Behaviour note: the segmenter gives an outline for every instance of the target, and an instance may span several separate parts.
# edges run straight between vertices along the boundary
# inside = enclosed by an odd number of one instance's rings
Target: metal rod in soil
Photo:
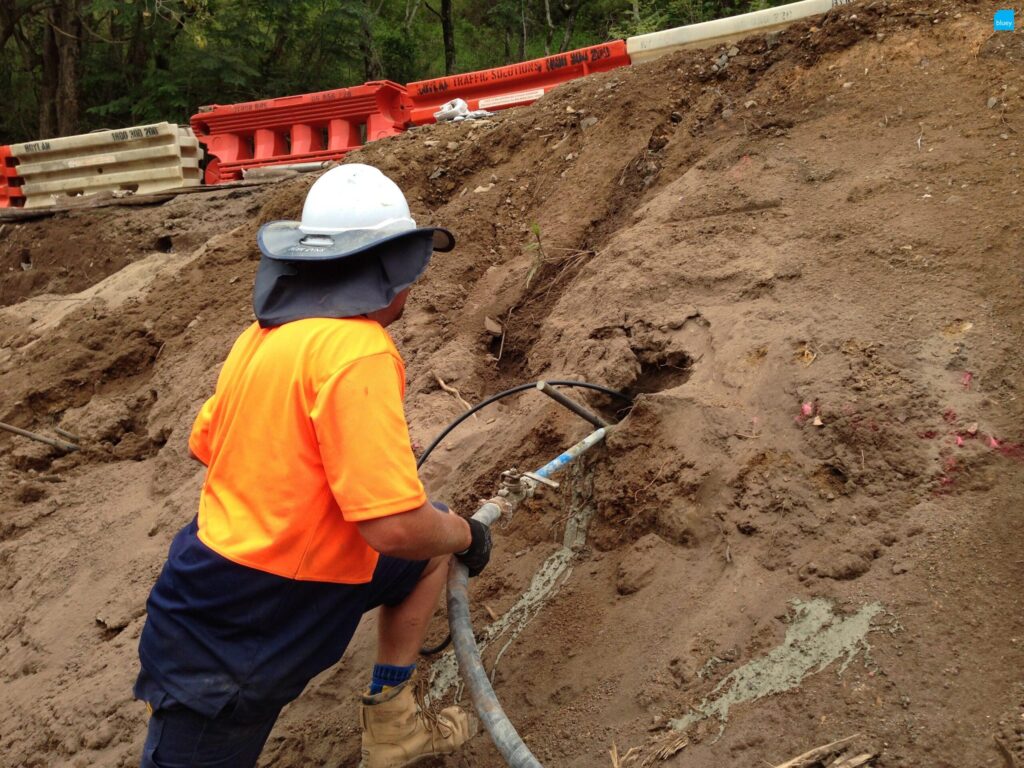
[[[536,386],[540,391],[554,400],[561,405],[590,423],[596,427],[609,427],[610,423],[588,409],[552,386],[545,381],[539,381]]]
[[[71,452],[79,450],[79,446],[71,443],[42,435],[16,427],[12,425],[0,422],[0,428],[11,433],[41,442],[64,452]]]

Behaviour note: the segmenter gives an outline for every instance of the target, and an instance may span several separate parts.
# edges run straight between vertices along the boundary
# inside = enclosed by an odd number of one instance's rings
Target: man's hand
[[[465,551],[455,553],[455,557],[467,567],[469,578],[477,576],[482,572],[489,562],[492,545],[490,531],[488,526],[474,519],[468,519],[473,542]]]

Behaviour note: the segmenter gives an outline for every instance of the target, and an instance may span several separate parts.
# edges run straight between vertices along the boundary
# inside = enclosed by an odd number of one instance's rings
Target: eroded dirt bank
[[[1020,209],[1024,42],[1019,34],[992,34],[991,3],[858,3],[774,36],[744,40],[721,75],[709,68],[719,51],[691,52],[569,84],[529,107],[484,122],[422,129],[370,146],[349,159],[378,165],[406,189],[418,218],[451,226],[461,245],[434,261],[394,334],[410,371],[408,415],[421,446],[463,409],[437,378],[472,402],[513,384],[542,377],[587,379],[638,396],[631,412],[597,397],[588,401],[623,423],[562,490],[535,500],[498,534],[495,560],[473,589],[480,632],[516,604],[540,564],[560,551],[567,519],[590,520],[586,546],[573,555],[544,608],[488,646],[485,658],[510,717],[546,766],[608,766],[611,745],[637,766],[665,747],[674,766],[773,765],[817,745],[858,733],[857,748],[879,753],[876,766],[1006,766],[1024,759],[1024,534],[1024,430],[1021,388],[1024,288]],[[270,218],[297,218],[309,177],[264,187],[181,197],[163,206],[79,212],[7,227],[0,235],[0,420],[49,433],[55,425],[83,437],[85,451],[65,458],[14,437],[0,437],[4,483],[0,492],[0,764],[22,766],[121,766],[137,761],[146,715],[130,695],[145,599],[173,533],[193,515],[202,472],[184,456],[188,427],[234,337],[248,322],[257,225]],[[467,512],[506,467],[538,464],[583,435],[585,427],[539,395],[525,394],[468,422],[429,461],[431,493]],[[283,716],[263,757],[266,766],[356,765],[355,698],[371,662],[372,620],[341,664],[324,674]],[[499,767],[494,747],[481,735],[464,754],[436,765]]]

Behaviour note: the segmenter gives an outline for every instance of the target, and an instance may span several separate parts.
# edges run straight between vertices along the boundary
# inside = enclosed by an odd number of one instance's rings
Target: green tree
[[[0,144],[163,120],[185,124],[202,104],[229,103],[335,88],[381,78],[403,83],[448,74],[498,66],[607,40],[764,7],[765,0],[0,0],[0,86],[8,97],[0,122]]]

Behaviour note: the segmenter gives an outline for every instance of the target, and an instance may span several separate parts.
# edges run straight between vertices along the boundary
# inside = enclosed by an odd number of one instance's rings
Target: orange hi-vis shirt
[[[413,510],[427,500],[418,476],[403,409],[405,374],[403,361],[385,329],[374,320],[310,318],[263,330],[256,322],[237,339],[220,373],[214,395],[204,404],[190,435],[189,448],[208,468],[198,515],[198,537],[206,546],[233,562],[291,579],[353,584],[370,582],[379,556],[361,536],[355,523]]]

